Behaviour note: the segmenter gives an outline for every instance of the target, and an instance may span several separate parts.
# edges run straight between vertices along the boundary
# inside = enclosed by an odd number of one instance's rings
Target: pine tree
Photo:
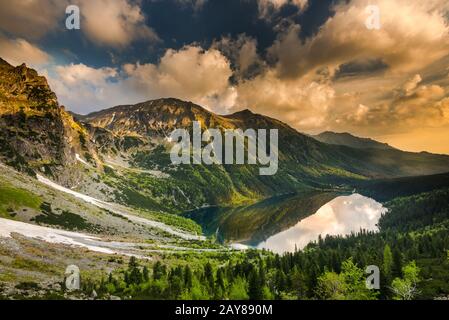
[[[250,300],[262,300],[263,298],[263,286],[258,275],[258,272],[254,269],[250,272],[249,279],[249,283],[248,292]]]
[[[165,265],[164,267],[160,261],[158,261],[154,264],[153,269],[153,278],[154,280],[158,280],[165,276],[166,274]]]
[[[136,268],[138,267],[138,263],[136,257],[132,256],[129,261],[129,263],[128,268],[131,269]]]
[[[204,274],[205,280],[208,286],[211,293],[214,291],[214,278],[212,266],[209,262],[207,262],[204,268]]]
[[[184,283],[186,288],[190,289],[192,286],[192,272],[189,266],[187,264],[184,269]]]
[[[216,287],[218,287],[222,289],[224,292],[225,288],[224,273],[224,272],[222,268],[219,268],[217,271],[216,283]]]
[[[382,264],[382,268],[386,278],[389,279],[390,279],[393,266],[393,253],[392,253],[389,245],[387,244],[386,243],[384,250],[384,255]]]
[[[142,274],[140,271],[138,267],[134,267],[130,269],[129,276],[129,282],[133,284],[140,284],[142,281]]]
[[[397,277],[401,277],[402,275],[402,255],[400,251],[396,248],[395,248],[393,252],[393,261],[392,276]]]
[[[148,266],[144,266],[142,273],[143,279],[146,282],[148,282],[149,278],[149,271],[147,267]]]

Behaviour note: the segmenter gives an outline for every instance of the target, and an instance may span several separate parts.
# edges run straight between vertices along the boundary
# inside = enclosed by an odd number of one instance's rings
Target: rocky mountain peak
[[[24,64],[14,67],[1,58],[0,61],[0,160],[20,170],[29,171],[38,171],[52,174],[57,170],[64,170],[76,163],[76,154],[91,154],[87,132],[64,108],[59,106],[56,95],[51,89],[45,77],[39,75],[37,71],[28,67]],[[94,154],[91,158],[96,158]]]
[[[47,112],[51,109],[58,107],[58,102],[55,93],[52,92],[45,77],[39,76],[36,70],[29,68],[25,64],[15,67],[12,66],[2,59],[0,66],[0,96],[1,106],[0,111],[3,113],[14,113],[16,107],[23,107],[25,113],[32,113]]]
[[[153,137],[158,136],[164,137],[170,134],[171,131],[177,128],[187,128],[191,127],[193,121],[200,121],[204,127],[222,127],[226,128],[233,127],[233,124],[226,118],[215,114],[202,107],[191,102],[188,102],[173,98],[164,98],[144,102],[133,105],[123,105],[104,110],[98,111],[82,117],[82,121],[90,124],[96,127],[107,129],[119,136]]]
[[[12,67],[8,62],[1,58],[0,59],[0,66],[5,66],[9,67],[8,66],[12,68]]]
[[[248,109],[243,109],[245,110],[238,111],[232,114],[232,116],[251,116],[255,114],[250,110]]]

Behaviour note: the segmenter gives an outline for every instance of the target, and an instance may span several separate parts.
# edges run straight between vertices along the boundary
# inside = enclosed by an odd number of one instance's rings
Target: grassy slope
[[[6,181],[0,180],[0,216],[10,218],[12,213],[17,210],[22,209],[30,209],[39,210],[42,203],[41,198],[28,191],[24,189],[14,187]]]
[[[135,224],[111,212],[99,208],[76,198],[43,185],[31,177],[0,165],[0,212],[0,216],[38,224],[62,228],[68,230],[77,230],[92,233],[106,233],[107,235],[124,234],[132,238],[135,231]],[[191,220],[175,215],[149,210],[141,209],[137,210],[130,208],[131,213],[194,233],[201,233],[201,227]]]

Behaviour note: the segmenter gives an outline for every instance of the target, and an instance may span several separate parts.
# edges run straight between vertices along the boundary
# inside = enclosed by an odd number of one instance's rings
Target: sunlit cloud
[[[123,47],[137,40],[146,40],[152,42],[160,40],[157,35],[146,23],[146,19],[138,4],[130,0],[117,0],[113,1],[103,0],[72,0],[30,0],[26,1],[16,1],[13,6],[9,1],[0,1],[0,29],[17,36],[30,40],[35,40],[50,34],[56,34],[65,32],[66,7],[70,5],[79,5],[81,16],[81,26],[80,31],[94,44],[102,46]]]
[[[0,29],[14,35],[14,36],[33,40],[40,38],[51,32],[55,31],[65,15],[65,9],[68,4],[68,0],[29,0],[25,1],[14,1],[13,3],[9,1],[0,1]]]
[[[149,27],[145,23],[145,18],[139,6],[131,3],[127,0],[118,0],[114,1],[102,0],[91,1],[87,0],[79,0],[81,12],[84,19],[83,31],[91,41],[100,45],[124,47],[135,40],[142,39],[150,41],[158,41],[159,39],[156,33]]]
[[[37,68],[50,62],[51,58],[50,55],[45,52],[35,45],[23,39],[10,39],[3,37],[0,33],[0,56],[11,64],[15,66],[20,64],[25,63],[30,66]]]
[[[197,46],[187,46],[179,50],[168,50],[158,64],[125,64],[120,69],[112,68],[95,68],[80,64],[73,64],[65,66],[57,66],[50,77],[50,83],[58,95],[61,102],[77,112],[85,113],[90,111],[125,103],[134,103],[164,97],[175,97],[197,103],[217,112],[224,113],[227,109],[235,104],[236,94],[235,89],[229,85],[229,80],[232,75],[230,63],[225,56],[215,49],[204,50]]]

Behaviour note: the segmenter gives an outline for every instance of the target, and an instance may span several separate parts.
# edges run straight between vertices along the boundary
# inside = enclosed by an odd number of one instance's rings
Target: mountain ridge
[[[228,115],[218,115],[196,104],[173,98],[157,99],[131,105],[122,105],[84,115],[72,114],[59,104],[44,77],[39,76],[36,71],[23,65],[16,68],[2,62],[0,70],[0,130],[8,148],[0,150],[1,160],[20,170],[34,174],[40,172],[68,187],[108,200],[158,210],[177,213],[206,205],[240,203],[303,190],[348,187],[361,180],[431,174],[449,172],[449,156],[409,153],[394,149],[366,149],[323,143],[300,132],[279,120],[254,113],[247,109]],[[197,165],[175,166],[170,162],[169,151],[172,145],[168,138],[172,130],[180,128],[191,129],[192,121],[200,121],[204,129],[208,128],[233,129],[279,129],[279,170],[275,176],[259,176],[259,167],[252,165]],[[15,138],[17,131],[22,134]]]
[[[382,143],[370,138],[359,137],[347,132],[343,132],[339,133],[330,131],[326,131],[316,135],[312,135],[312,137],[319,141],[330,144],[339,145],[344,145],[349,147],[358,148],[369,148],[382,149],[386,150],[397,149],[385,143]]]

